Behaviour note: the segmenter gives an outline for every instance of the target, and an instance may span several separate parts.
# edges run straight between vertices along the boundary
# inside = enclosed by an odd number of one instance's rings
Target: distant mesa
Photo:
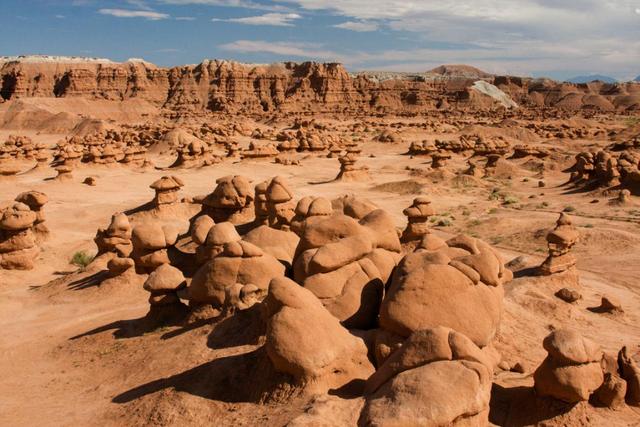
[[[592,75],[577,76],[566,80],[566,82],[578,84],[584,83],[588,83],[598,81],[606,83],[616,83],[619,81],[613,77],[597,74]]]
[[[437,74],[448,77],[479,79],[493,77],[493,75],[472,66],[457,64],[452,65],[442,65],[431,70],[427,73]]]

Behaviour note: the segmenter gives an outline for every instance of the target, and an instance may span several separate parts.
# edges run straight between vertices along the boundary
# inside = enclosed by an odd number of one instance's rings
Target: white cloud
[[[280,56],[288,57],[307,58],[311,58],[321,60],[333,60],[344,59],[341,55],[333,51],[321,49],[322,45],[311,43],[279,42],[273,42],[261,40],[252,41],[250,40],[239,40],[234,42],[217,46],[224,50],[235,52],[250,53],[268,53]]]
[[[629,54],[635,58],[640,57],[640,40],[622,45],[616,49],[609,49],[618,41],[589,38],[570,45],[561,45],[545,44],[536,39],[513,44],[502,44],[498,50],[483,48],[458,48],[444,49],[422,48],[401,50],[397,49],[367,52],[361,51],[350,52],[327,50],[321,44],[283,42],[260,40],[239,40],[218,47],[233,53],[252,53],[271,54],[279,57],[295,59],[299,58],[327,62],[341,62],[350,70],[368,70],[422,72],[446,63],[462,63],[472,65],[495,74],[529,75],[533,72],[544,73],[552,73],[561,70],[585,70],[615,76],[625,77],[638,74],[638,62],[629,61]]]
[[[158,20],[167,19],[170,17],[168,14],[151,11],[141,10],[114,9],[101,9],[97,12],[104,15],[108,15],[121,18],[142,18],[150,20]]]
[[[64,15],[58,14],[54,16],[55,18],[60,19],[65,19],[66,17]]]
[[[238,23],[248,25],[257,25],[280,26],[285,26],[289,27],[294,26],[293,21],[301,18],[300,15],[293,13],[268,13],[263,15],[239,18],[221,19],[212,19],[213,22],[220,21]]]
[[[429,0],[275,0],[281,3],[317,13],[328,13],[347,18],[346,22],[372,22],[395,31],[391,39],[401,47],[400,37],[409,37],[411,46],[437,47],[429,57],[400,59],[394,60],[398,68],[407,64],[456,62],[467,63],[476,61],[508,70],[526,71],[580,69],[591,72],[623,76],[640,68],[639,52],[640,28],[637,17],[638,0],[470,0],[433,1]],[[378,57],[366,62],[359,56],[345,55],[349,61],[359,67],[364,65],[393,67],[394,52],[378,53]],[[624,49],[628,54],[618,54]]]
[[[193,17],[185,16],[182,16],[174,18],[179,21],[193,21],[197,18]]]
[[[636,8],[635,11],[636,14],[640,15],[640,8]]]
[[[237,8],[263,10],[270,11],[287,11],[290,9],[282,5],[267,4],[263,4],[248,0],[156,0],[161,3],[173,5],[200,5]]]
[[[152,8],[148,6],[145,0],[126,0],[127,3],[136,8],[142,10],[148,10],[146,11],[152,10]]]
[[[339,28],[359,32],[370,32],[375,31],[379,28],[378,24],[374,22],[358,21],[348,21],[338,24],[334,25],[335,28]]]

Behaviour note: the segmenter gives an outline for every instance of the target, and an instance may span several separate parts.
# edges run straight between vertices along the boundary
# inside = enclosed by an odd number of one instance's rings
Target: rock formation
[[[270,181],[265,194],[267,200],[268,218],[269,226],[278,229],[288,230],[291,222],[295,214],[295,203],[293,200],[293,193],[283,176],[277,176]]]
[[[14,270],[28,270],[33,269],[35,260],[40,253],[40,249],[37,244],[36,236],[33,231],[34,224],[36,224],[38,217],[37,212],[31,210],[28,205],[20,202],[16,202],[0,211],[0,268]]]
[[[378,340],[376,354],[378,360],[384,360],[395,344],[410,336],[413,332],[438,326],[445,326],[463,334],[480,347],[488,346],[496,333],[502,316],[503,304],[503,284],[511,281],[512,275],[504,266],[497,252],[484,241],[463,235],[445,241],[432,234],[427,234],[415,252],[406,255],[395,270],[389,287],[381,306],[379,324],[383,331]]]
[[[572,330],[561,329],[553,332],[543,340],[543,345],[548,354],[546,358],[534,373],[535,389],[538,395],[552,397],[570,403],[575,403],[588,400],[593,392],[603,384],[604,376],[601,364],[603,354],[599,346]]]
[[[360,181],[369,179],[368,166],[356,166],[356,162],[358,161],[360,150],[355,148],[348,149],[346,154],[338,159],[340,163],[340,171],[335,180],[348,181]]]
[[[131,255],[135,262],[136,270],[140,272],[151,272],[163,264],[170,264],[170,250],[176,242],[178,237],[178,229],[173,224],[165,224],[155,221],[150,221],[136,225],[133,229],[131,239],[133,247]]]
[[[267,327],[265,347],[268,357],[276,370],[291,376],[296,385],[304,388],[307,393],[324,393],[332,389],[337,389],[356,380],[364,381],[373,371],[373,367],[367,357],[367,348],[363,341],[351,334],[326,309],[313,293],[287,278],[279,277],[270,281],[268,294],[264,302],[264,308]]]
[[[424,236],[430,232],[428,228],[428,221],[429,217],[435,215],[435,211],[431,206],[431,200],[424,196],[416,197],[411,206],[403,210],[404,215],[408,218],[408,223],[400,238],[402,243],[406,243],[418,240],[422,240]]]
[[[579,236],[578,232],[572,223],[568,215],[562,213],[557,221],[555,229],[551,231],[547,234],[547,238],[549,254],[547,258],[542,264],[539,269],[542,274],[549,275],[563,272],[573,268],[576,263],[576,259],[570,252],[571,248],[575,245],[578,240]]]
[[[169,205],[178,203],[179,199],[179,194],[180,188],[184,186],[184,182],[179,178],[175,176],[164,176],[151,184],[150,187],[156,192],[153,201],[154,206],[161,207],[164,205]]]
[[[493,373],[492,363],[474,343],[462,334],[451,329],[440,326],[430,329],[415,331],[404,341],[403,345],[388,358],[366,382],[366,403],[361,415],[360,421],[362,425],[429,426],[454,426],[487,425]]]
[[[249,180],[242,176],[226,176],[216,180],[216,186],[213,192],[206,197],[202,202],[203,206],[202,210],[204,214],[209,215],[216,223],[228,221],[234,224],[241,224],[249,222],[254,218],[254,191]]]
[[[48,201],[48,197],[44,193],[37,191],[30,191],[19,194],[16,198],[15,201],[26,204],[32,211],[36,213],[36,219],[33,225],[33,231],[36,238],[36,242],[39,244],[46,240],[50,233],[48,228],[45,223],[45,214],[43,208]]]
[[[347,327],[365,329],[370,328],[375,322],[386,284],[400,256],[401,247],[393,220],[385,211],[379,209],[370,212],[359,221],[349,216],[343,214],[311,216],[306,219],[294,262],[294,279],[312,292],[320,299],[327,309]]]
[[[127,272],[135,273],[135,262],[130,256],[133,250],[132,237],[132,227],[127,216],[123,213],[117,213],[112,216],[109,226],[105,229],[99,228],[94,239],[98,249],[95,259],[99,259],[102,255],[106,255],[110,257],[107,263],[107,267],[111,277],[119,276]]]
[[[186,313],[186,307],[180,300],[178,296],[178,291],[186,286],[186,282],[182,272],[178,269],[168,264],[162,264],[150,273],[143,286],[146,291],[150,292],[149,302],[150,308],[149,316],[156,319],[170,318]]]
[[[223,308],[228,294],[238,285],[242,287],[251,285],[261,291],[264,298],[270,281],[276,277],[284,276],[285,268],[277,259],[263,251],[258,247],[246,241],[240,240],[224,244],[222,251],[205,263],[195,274],[188,289],[189,300],[196,305],[210,305],[216,308]]]
[[[632,83],[618,83],[615,90],[605,83],[580,85],[507,76],[481,76],[444,75],[435,70],[415,76],[392,74],[382,79],[371,73],[349,74],[342,65],[333,63],[286,63],[267,65],[248,65],[222,60],[206,60],[199,64],[160,68],[146,62],[133,61],[122,63],[91,61],[32,61],[19,59],[0,63],[0,78],[3,82],[2,98],[8,100],[31,97],[79,97],[117,101],[137,99],[178,112],[222,111],[267,114],[277,111],[348,112],[357,113],[382,111],[400,113],[434,111],[438,109],[468,108],[481,110],[488,105],[503,106],[505,101],[497,100],[473,84],[479,79],[487,79],[482,84],[492,88],[513,105],[535,105],[576,111],[591,105],[594,98],[601,99],[595,106],[604,111],[638,109],[639,101]],[[293,131],[314,129],[314,123],[308,120]]]

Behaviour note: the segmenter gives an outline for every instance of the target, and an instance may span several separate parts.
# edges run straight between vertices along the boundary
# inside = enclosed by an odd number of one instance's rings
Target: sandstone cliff
[[[251,65],[219,60],[206,60],[199,64],[165,68],[141,61],[118,63],[105,60],[30,60],[13,58],[0,60],[0,96],[4,101],[34,97],[77,98],[114,101],[141,100],[158,107],[178,112],[224,111],[242,113],[284,112],[417,113],[432,110],[444,105],[456,109],[475,109],[496,107],[502,104],[471,87],[480,78],[496,86],[521,106],[558,108],[572,110],[588,108],[615,111],[640,110],[640,84],[632,83],[610,84],[599,83],[573,84],[506,76],[492,76],[471,68],[439,67],[426,73],[416,75],[387,73],[383,79],[371,73],[349,74],[342,65],[333,63],[324,64],[311,62],[264,65]]]

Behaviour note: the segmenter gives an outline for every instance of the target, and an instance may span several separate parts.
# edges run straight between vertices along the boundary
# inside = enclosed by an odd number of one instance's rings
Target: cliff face
[[[350,75],[340,64],[300,63],[289,63],[260,66],[224,61],[205,61],[197,65],[162,68],[143,62],[114,63],[110,62],[19,61],[0,61],[0,95],[5,101],[28,97],[78,97],[119,101],[136,98],[147,101],[158,107],[180,112],[228,111],[242,113],[281,112],[366,112],[411,113],[432,110],[438,105],[447,105],[453,108],[487,108],[487,101],[477,102],[478,96],[471,87],[476,79],[444,73],[438,74],[438,69],[432,70],[427,78],[409,78],[405,76],[380,81],[365,75]],[[492,83],[523,106],[575,109],[590,108],[627,110],[640,108],[640,85],[632,83],[610,85],[593,83],[577,85],[512,77],[485,76],[485,80]]]

